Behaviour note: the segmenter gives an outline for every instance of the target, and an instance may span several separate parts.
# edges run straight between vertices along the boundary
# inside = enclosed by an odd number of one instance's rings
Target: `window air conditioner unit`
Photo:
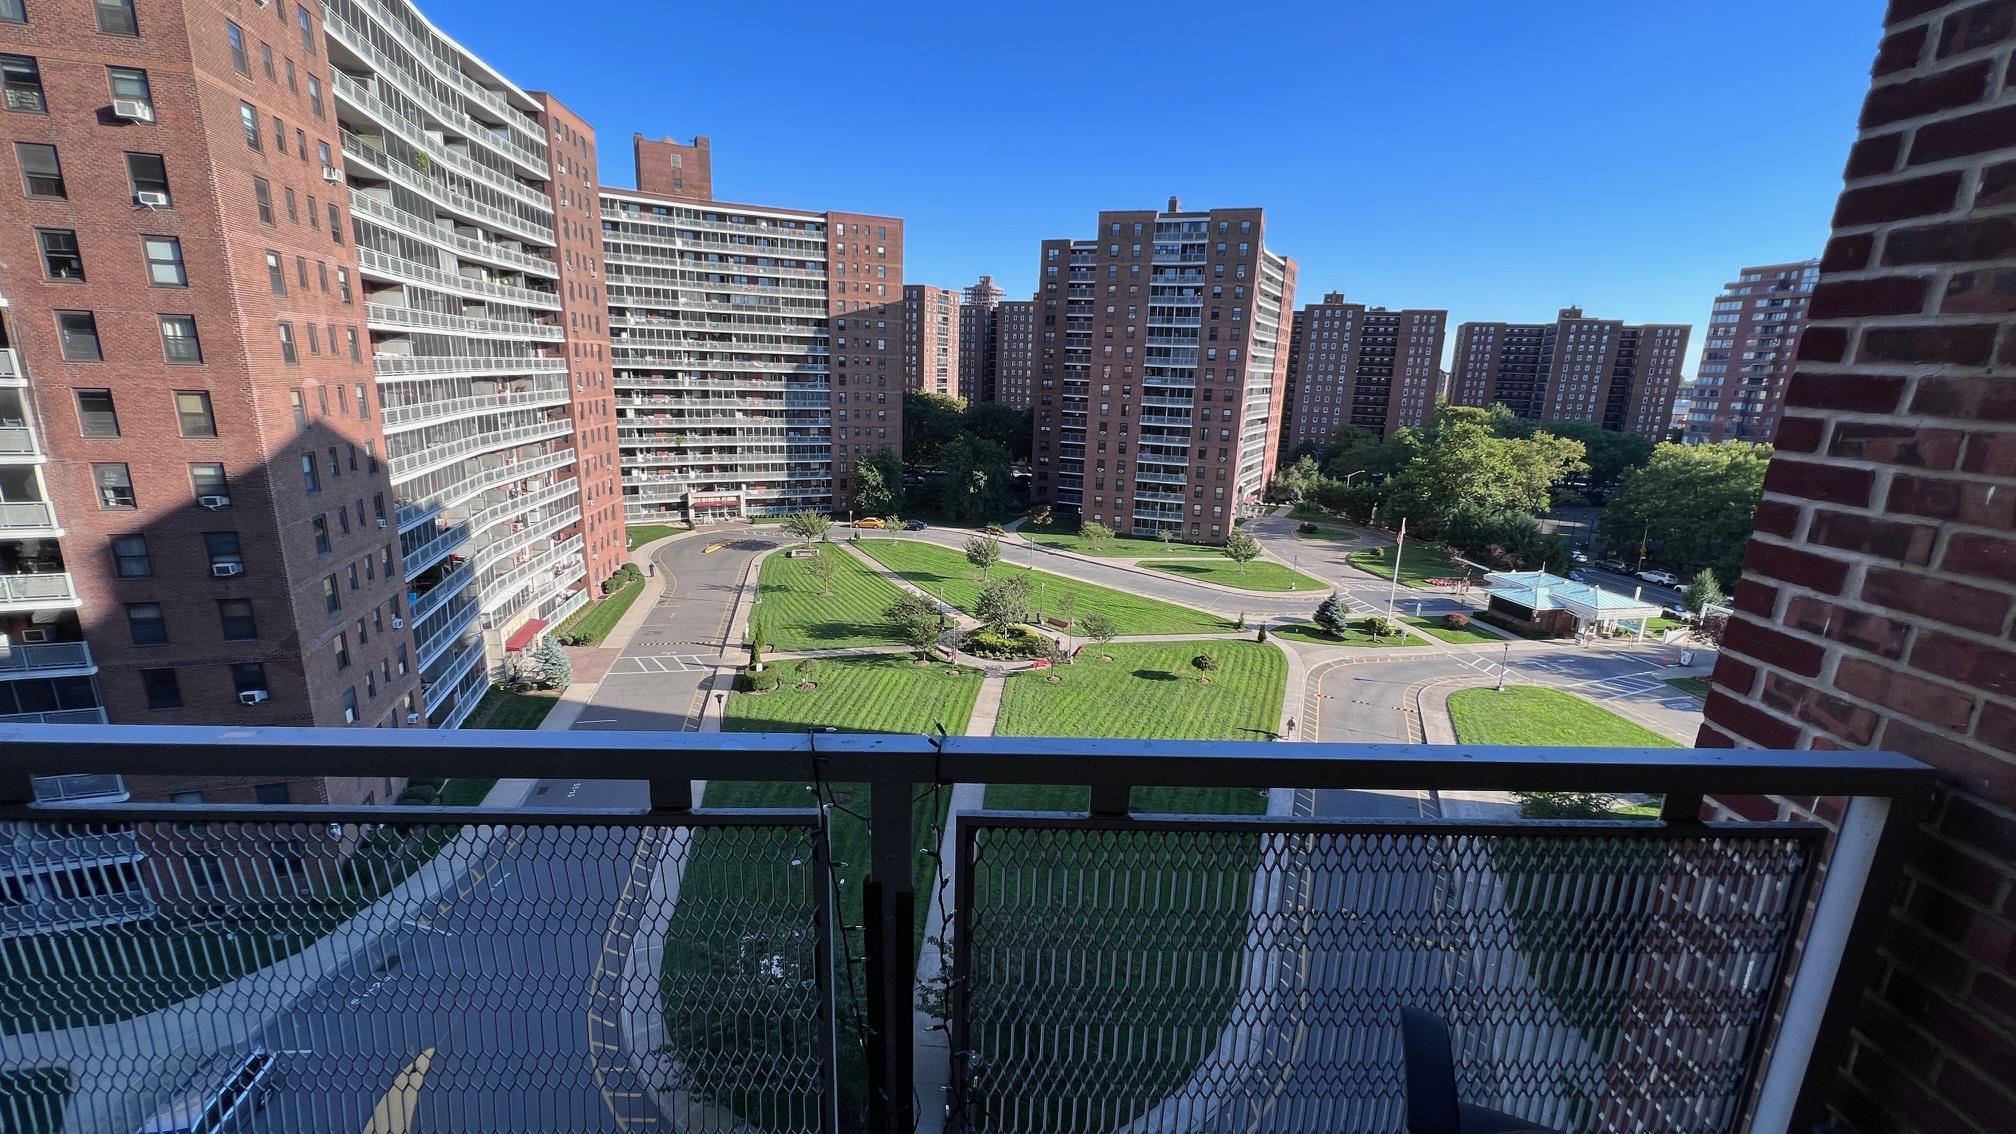
[[[382,516],[376,519],[377,528],[384,531],[388,526],[388,520]]]
[[[252,705],[263,703],[269,699],[268,691],[255,689],[242,692],[238,695],[241,704]]]
[[[421,717],[417,712],[409,712],[406,716],[406,724],[413,725],[420,723]]]
[[[405,625],[405,620],[401,617],[394,617],[391,621],[392,626],[396,629],[403,629]]]
[[[214,510],[231,505],[231,499],[227,496],[215,495],[198,496],[197,502],[202,508]]]
[[[40,643],[48,642],[50,635],[50,631],[46,629],[35,628],[23,629],[19,634],[20,641],[25,644]]]
[[[155,120],[153,108],[146,102],[136,99],[115,99],[112,103],[112,116],[122,119],[150,123]]]
[[[211,568],[213,576],[221,578],[237,576],[243,572],[243,564],[235,563],[212,563]]]
[[[168,194],[156,191],[140,191],[135,194],[135,200],[138,205],[150,208],[168,207],[170,200]]]

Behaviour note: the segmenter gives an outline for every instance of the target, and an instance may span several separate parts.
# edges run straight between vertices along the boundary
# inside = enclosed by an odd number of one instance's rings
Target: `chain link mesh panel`
[[[226,1128],[296,1134],[445,1130],[553,1132],[655,1129],[819,1131],[830,1041],[825,862],[816,812],[758,821],[717,817],[667,825],[156,821],[101,825],[0,822],[0,1130],[132,1133],[234,1113]]]
[[[1811,867],[1813,831],[1781,828],[1684,834],[1581,825],[1500,825],[1483,834],[1442,826],[1249,824],[1215,828],[963,817],[962,869],[971,872],[958,912],[954,1115],[962,1130],[1028,1134],[1101,1131],[1394,1132],[1405,1130],[1399,1008],[1420,1005],[1454,1026],[1459,1097],[1565,1131],[1701,1132],[1728,1129],[1737,1119]]]

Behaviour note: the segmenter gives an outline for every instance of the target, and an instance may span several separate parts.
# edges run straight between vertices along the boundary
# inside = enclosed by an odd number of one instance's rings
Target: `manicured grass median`
[[[1403,619],[1409,624],[1442,641],[1453,644],[1483,644],[1502,643],[1510,639],[1479,629],[1474,625],[1460,629],[1450,627],[1439,617],[1408,616]]]
[[[1087,646],[1074,665],[1018,673],[1007,678],[995,736],[1267,740],[1279,725],[1287,667],[1285,657],[1274,647],[1253,642],[1220,640],[1191,642],[1111,644],[1102,651],[1096,644]],[[1190,659],[1207,651],[1219,660],[1209,685],[1201,684]],[[1110,663],[1099,659],[1102,652],[1115,658]]]
[[[759,600],[754,613],[772,649],[790,652],[901,644],[901,640],[882,613],[904,593],[837,544],[826,544],[822,551],[835,565],[829,594],[821,594],[822,584],[811,571],[812,559],[791,559],[785,551],[774,552],[764,561],[759,580]]]
[[[1468,568],[1451,560],[1440,546],[1410,541],[1406,546],[1402,557],[1400,579],[1402,585],[1413,587],[1426,587],[1430,578],[1461,578],[1467,573],[1474,579],[1480,577],[1474,568]],[[1393,549],[1389,547],[1349,553],[1348,560],[1351,565],[1379,577],[1389,579],[1393,577]]]
[[[466,720],[465,728],[535,730],[557,703],[558,693],[546,694],[511,693],[493,686]]]
[[[1664,683],[1693,696],[1705,700],[1708,696],[1712,687],[1710,681],[1704,677],[1683,677],[1681,678],[1664,679]]]
[[[814,727],[830,727],[843,732],[922,733],[938,722],[953,736],[964,733],[982,680],[977,671],[938,664],[918,667],[910,654],[821,660],[813,679],[818,688],[807,693],[796,690],[797,674],[792,661],[773,663],[785,683],[776,691],[762,695],[729,693],[723,730],[801,732]]]
[[[1449,696],[1449,712],[1460,743],[1488,745],[1648,747],[1680,747],[1675,741],[1564,692],[1535,686],[1508,686],[1503,692],[1488,688],[1463,689]]]
[[[662,525],[636,525],[627,527],[626,532],[627,548],[633,551],[644,544],[660,538],[691,529],[684,526]]]
[[[1096,612],[1113,618],[1121,635],[1227,632],[1236,628],[1229,620],[1215,615],[1004,562],[993,567],[992,578],[1023,574],[1031,578],[1032,602],[1038,598],[1037,583],[1046,584],[1041,597],[1053,617],[1058,596],[1068,592],[1079,596],[1074,616],[1079,619]],[[971,614],[982,584],[978,573],[958,551],[920,540],[864,539],[857,547],[917,586]]]
[[[1349,626],[1341,636],[1332,634],[1313,623],[1294,623],[1288,625],[1271,627],[1269,633],[1290,641],[1321,645],[1365,647],[1369,648],[1423,645],[1418,639],[1404,633],[1382,638],[1376,638],[1355,626]]]
[[[582,609],[556,629],[556,636],[563,637],[581,635],[587,638],[585,645],[599,647],[643,591],[643,575],[626,569],[613,576],[615,588]]]
[[[1141,562],[1137,566],[1212,584],[1254,591],[1313,593],[1328,590],[1329,584],[1279,563],[1263,560],[1250,561],[1242,571],[1237,563],[1221,557],[1215,560],[1207,559],[1179,562]]]
[[[1096,549],[1075,532],[1068,533],[1042,529],[1032,529],[1026,527],[1018,531],[1027,539],[1042,546],[1084,555],[1118,558],[1135,558],[1183,556],[1223,556],[1222,549],[1218,546],[1175,541],[1165,543],[1159,539],[1122,535],[1106,541]]]

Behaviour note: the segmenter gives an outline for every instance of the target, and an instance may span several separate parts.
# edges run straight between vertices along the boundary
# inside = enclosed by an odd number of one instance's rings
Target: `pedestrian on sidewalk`
[[[655,561],[647,561],[646,570],[647,577],[655,577]]]

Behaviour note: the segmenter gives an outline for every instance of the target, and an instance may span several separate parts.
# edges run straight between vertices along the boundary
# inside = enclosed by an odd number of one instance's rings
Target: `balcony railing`
[[[260,1046],[280,1061],[261,1118],[275,1129],[355,1128],[394,1082],[436,1127],[480,1104],[501,1129],[839,1130],[841,1114],[876,1134],[919,1128],[957,1131],[1401,1130],[1400,1007],[1425,1006],[1451,1021],[1460,1097],[1560,1131],[1805,1131],[1819,1120],[1931,780],[1929,768],[1893,754],[1377,746],[788,734],[415,732],[131,727],[8,729],[0,749],[0,827],[51,838],[86,825],[133,833],[153,914],[79,933],[33,906],[10,942],[3,1068],[88,1064],[66,1084],[79,1128],[134,1130],[206,1060]],[[599,808],[274,807],[35,804],[29,777],[85,772],[240,778],[425,776],[610,781]],[[1441,818],[1444,794],[1521,790],[1638,793],[1662,800],[1656,820],[1575,822]],[[942,790],[958,783],[1088,788],[1076,812],[943,811]],[[1703,820],[1703,797],[1843,797],[1839,826]],[[1144,788],[1211,789],[1207,799],[1246,815],[1138,814],[1129,805]],[[1404,818],[1315,818],[1319,798],[1410,802]],[[919,902],[942,913],[950,968],[917,964]],[[917,1004],[947,1020],[946,1044],[915,1022]],[[696,806],[763,798],[761,809]],[[221,932],[230,950],[187,944]]]
[[[0,609],[29,609],[39,605],[58,606],[75,606],[79,602],[71,575],[65,572],[7,575],[0,575]]]
[[[20,675],[40,675],[51,672],[70,671],[88,672],[96,670],[88,644],[83,642],[31,643],[12,643],[0,649],[0,679]]]

